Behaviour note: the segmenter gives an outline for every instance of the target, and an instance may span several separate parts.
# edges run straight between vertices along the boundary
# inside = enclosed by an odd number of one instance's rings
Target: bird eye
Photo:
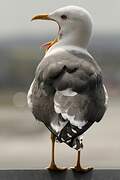
[[[65,20],[67,19],[67,16],[65,15],[61,15],[61,18]]]

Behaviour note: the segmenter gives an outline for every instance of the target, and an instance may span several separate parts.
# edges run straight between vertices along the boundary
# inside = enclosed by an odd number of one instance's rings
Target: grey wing
[[[91,114],[88,113],[94,112],[94,108],[90,102],[89,94],[94,92],[94,91],[102,82],[101,71],[95,66],[93,62],[88,61],[87,56],[84,58],[77,58],[74,56],[69,55],[71,54],[64,52],[66,53],[61,53],[57,55],[55,54],[52,56],[48,56],[48,58],[44,58],[39,66],[38,66],[36,74],[36,80],[41,83],[37,83],[43,88],[46,95],[46,99],[49,99],[49,97],[53,97],[54,108],[55,116],[53,116],[51,123],[51,127],[48,129],[52,129],[52,133],[53,131],[57,137],[59,141],[63,141],[71,147],[75,146],[75,149],[79,149],[80,145],[78,141],[78,136],[84,133],[94,122],[92,118],[90,118]]]
[[[43,81],[47,84],[51,85],[56,90],[64,90],[69,88],[73,90],[74,91],[79,93],[83,91],[84,92],[87,90],[88,86],[94,87],[96,84],[96,80],[98,80],[98,75],[100,79],[101,77],[101,70],[96,62],[92,57],[85,53],[83,57],[83,55],[80,51],[76,51],[79,53],[79,56],[70,51],[70,52],[67,51],[63,49],[59,49],[58,47],[58,51],[57,51],[52,55],[45,58],[43,60],[41,64],[38,69],[38,72],[37,74],[40,74],[40,70],[39,69],[43,69],[43,73],[42,75]]]
[[[58,134],[60,135],[58,139],[63,141],[63,138],[68,144],[70,140],[74,137],[74,138],[83,133],[90,127],[93,122],[93,121],[87,122],[90,121],[86,117],[87,112],[89,103],[89,98],[88,96],[90,92],[94,91],[94,89],[102,83],[102,81],[101,72],[97,69],[85,59],[73,60],[69,59],[72,57],[68,56],[68,59],[61,59],[56,61],[52,63],[44,70],[43,75],[44,86],[47,88],[52,87],[54,90],[54,108],[56,113],[59,114],[59,125],[62,124],[60,133]],[[55,130],[57,130],[58,129],[56,125],[56,121],[53,121],[53,123],[51,123],[52,128],[56,128]],[[62,133],[64,129],[64,133],[60,134]],[[74,144],[72,143],[71,147]],[[59,57],[55,57],[57,58],[59,59]],[[65,123],[60,123],[63,122]]]

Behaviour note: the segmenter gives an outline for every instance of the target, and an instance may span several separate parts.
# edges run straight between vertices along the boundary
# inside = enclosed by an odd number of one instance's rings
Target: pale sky
[[[49,31],[49,35],[56,31],[57,27],[56,23],[44,21],[31,22],[30,21],[30,20],[32,16],[40,13],[44,13],[51,12],[51,11],[63,6],[70,5],[78,5],[83,7],[87,9],[91,14],[93,18],[94,22],[94,32],[101,32],[101,31],[109,33],[112,32],[120,32],[120,0],[0,0],[0,38],[5,38],[10,37],[16,35],[21,35],[28,34],[32,35],[41,34],[45,31]]]

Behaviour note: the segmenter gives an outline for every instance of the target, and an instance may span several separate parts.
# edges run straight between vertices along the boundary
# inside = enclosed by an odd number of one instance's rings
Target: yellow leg
[[[68,169],[66,168],[58,168],[55,163],[55,136],[52,132],[51,134],[52,148],[52,156],[50,166],[49,165],[48,170],[56,171],[60,171]]]
[[[94,169],[92,168],[82,168],[81,165],[80,161],[80,157],[81,153],[80,155],[80,149],[77,153],[77,162],[74,168],[71,169],[77,172],[86,173]]]

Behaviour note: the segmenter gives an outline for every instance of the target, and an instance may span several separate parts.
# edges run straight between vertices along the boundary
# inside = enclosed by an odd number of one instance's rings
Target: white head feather
[[[60,37],[59,43],[64,43],[64,45],[73,45],[78,46],[84,48],[88,47],[87,46],[92,33],[92,20],[91,16],[88,11],[81,7],[77,6],[65,6],[67,7],[60,8],[56,10],[49,14],[49,17],[57,22],[60,28],[59,33],[59,39]]]

